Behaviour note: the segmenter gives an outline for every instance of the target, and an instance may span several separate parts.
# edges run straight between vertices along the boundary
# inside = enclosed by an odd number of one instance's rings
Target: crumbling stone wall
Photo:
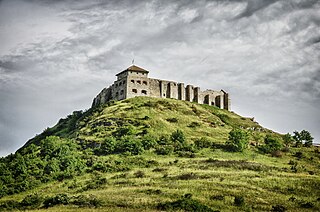
[[[230,99],[229,94],[222,90],[220,91],[209,90],[201,91],[199,87],[195,87],[191,85],[184,86],[184,83],[179,83],[172,81],[161,80],[159,79],[148,78],[148,72],[136,66],[132,66],[127,69],[123,71],[116,75],[117,79],[111,86],[102,90],[93,101],[92,107],[94,106],[105,103],[111,100],[120,100],[130,98],[137,96],[146,96],[160,98],[170,98],[188,101],[192,102],[196,102],[202,104],[214,105],[222,109],[230,110]]]

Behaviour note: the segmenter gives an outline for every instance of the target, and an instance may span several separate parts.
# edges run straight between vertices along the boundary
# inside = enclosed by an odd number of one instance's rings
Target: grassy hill
[[[282,136],[262,127],[251,118],[245,118],[231,112],[210,106],[170,99],[162,99],[138,97],[117,102],[112,102],[84,112],[78,111],[59,121],[55,126],[46,130],[29,141],[16,153],[0,159],[0,210],[73,211],[156,211],[162,210],[203,211],[320,211],[320,152],[316,147],[281,147],[281,151],[274,151],[270,153],[263,151],[265,136],[271,136],[282,143]],[[248,135],[249,145],[243,152],[232,152],[227,144],[229,133],[233,128],[239,128]]]

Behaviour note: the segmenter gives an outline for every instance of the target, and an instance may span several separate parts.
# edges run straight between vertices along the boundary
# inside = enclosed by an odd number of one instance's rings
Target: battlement
[[[134,65],[132,65],[125,70],[117,74],[117,80],[110,86],[102,90],[93,101],[92,106],[103,104],[111,100],[121,100],[138,96],[146,96],[160,98],[171,98],[175,99],[188,101],[192,102],[196,102],[202,104],[214,105],[222,109],[230,110],[230,98],[228,93],[223,90],[219,91],[209,90],[201,91],[200,87],[196,87],[192,85],[188,85],[184,86],[184,83],[180,83],[172,81],[163,80],[159,79],[148,78],[149,71]]]

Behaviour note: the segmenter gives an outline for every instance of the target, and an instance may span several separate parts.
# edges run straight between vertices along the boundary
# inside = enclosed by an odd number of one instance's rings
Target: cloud
[[[204,88],[225,89],[231,93],[233,104],[238,112],[251,115],[259,114],[258,119],[267,120],[261,111],[272,107],[275,112],[268,121],[268,126],[272,126],[272,119],[275,123],[280,113],[290,121],[292,114],[287,111],[288,105],[296,105],[320,112],[317,108],[319,96],[319,52],[320,2],[311,0],[273,1],[230,0],[194,1],[124,1],[41,1],[37,0],[13,1],[1,1],[0,38],[9,44],[0,47],[0,88],[2,99],[0,110],[5,111],[9,108],[13,111],[22,114],[15,119],[11,119],[9,113],[0,113],[0,131],[2,137],[21,145],[36,133],[53,124],[60,118],[76,109],[84,109],[90,106],[92,98],[102,89],[113,82],[115,74],[130,65],[133,56],[137,64],[151,71],[150,76],[190,83]],[[306,128],[310,126],[313,132],[320,120],[313,117],[311,123],[301,120]],[[283,126],[278,129],[283,132],[291,130],[293,126]],[[297,113],[302,111],[298,108],[289,108]],[[3,11],[19,11],[15,15]],[[22,123],[35,126],[27,129]],[[10,97],[4,98],[3,92],[9,93]],[[12,124],[2,120],[12,120]],[[20,104],[24,105],[28,110],[23,109]],[[13,22],[9,27],[5,24]],[[7,129],[13,129],[12,134]],[[308,117],[315,116],[308,113]]]

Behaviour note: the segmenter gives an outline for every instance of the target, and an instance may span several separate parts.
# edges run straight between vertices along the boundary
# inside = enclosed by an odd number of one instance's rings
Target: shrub
[[[20,207],[20,203],[18,201],[12,200],[7,200],[9,201],[5,201],[0,204],[0,209],[2,211],[1,209],[6,210],[12,210],[19,209]]]
[[[137,139],[130,136],[126,136],[119,140],[119,141],[116,148],[116,152],[121,153],[129,153],[133,155],[136,155],[141,154],[144,150],[141,141]]]
[[[99,207],[103,205],[103,204],[102,200],[98,199],[96,196],[92,195],[81,195],[74,197],[71,203],[78,206],[85,207]]]
[[[100,148],[97,150],[99,154],[104,155],[106,155],[114,153],[116,146],[116,139],[113,137],[107,137],[106,140],[105,138],[101,144]]]
[[[188,126],[188,127],[193,128],[200,127],[201,126],[200,123],[196,122],[191,122]]]
[[[293,155],[299,159],[302,159],[303,155],[303,153],[299,151],[297,152]]]
[[[173,123],[177,123],[178,121],[178,119],[176,118],[167,118],[166,120],[169,122]]]
[[[200,149],[205,148],[210,148],[212,145],[211,141],[207,138],[205,137],[201,137],[201,138],[196,140],[194,143],[196,147]]]
[[[237,206],[241,206],[245,205],[245,201],[243,196],[235,196],[234,199],[234,204]]]
[[[276,150],[271,152],[272,157],[282,157],[283,154],[282,153],[280,150]]]
[[[289,147],[294,144],[294,140],[292,136],[288,133],[284,135],[283,134],[283,138],[282,136],[285,146],[288,147]]]
[[[226,198],[222,195],[212,195],[214,196],[210,196],[210,200],[217,200],[221,201],[225,199]]]
[[[145,135],[142,139],[141,141],[142,145],[145,150],[150,150],[148,149],[155,148],[157,146],[157,142],[155,137],[151,135]]]
[[[166,168],[161,168],[160,167],[153,169],[152,172],[161,172],[169,170]]]
[[[183,197],[176,201],[163,203],[159,203],[157,206],[157,209],[160,210],[171,211],[175,210],[190,211],[210,212],[213,212],[213,210],[207,206],[201,203],[200,201],[192,199],[192,195],[191,194],[187,194],[183,196]]]
[[[146,173],[140,170],[138,170],[138,171],[134,173],[134,176],[137,178],[143,178],[147,175],[144,174]]]
[[[267,135],[264,140],[265,144],[264,145],[260,147],[260,151],[262,151],[264,153],[272,153],[270,152],[281,150],[282,146],[281,142],[280,141],[277,137],[271,135]]]
[[[241,152],[245,150],[248,146],[248,140],[249,138],[247,132],[244,131],[240,129],[234,129],[229,132],[229,139],[226,144],[227,144],[227,148],[231,151],[237,152]]]
[[[168,145],[172,144],[171,140],[167,137],[169,136],[163,135],[158,139],[157,143],[160,145]]]
[[[132,126],[129,126],[125,127],[121,127],[119,128],[114,132],[113,133],[114,136],[119,138],[127,135],[132,135],[134,134],[134,130]]]
[[[173,143],[183,143],[185,142],[185,138],[184,134],[181,130],[178,130],[174,131],[171,135],[171,139]]]
[[[70,197],[66,194],[57,194],[57,195],[53,197],[49,197],[44,200],[44,204],[43,202],[45,208],[52,207],[56,205],[62,205],[60,204],[66,205],[70,203]]]
[[[285,212],[286,210],[286,208],[284,206],[280,205],[274,205],[276,206],[272,206],[272,210],[270,211],[275,212]]]
[[[182,180],[186,180],[197,179],[198,177],[196,174],[192,173],[187,173],[183,174],[179,175],[178,174],[177,179]]]
[[[32,195],[27,195],[21,202],[20,204],[22,208],[34,209],[40,207],[41,203],[42,205],[43,200],[41,196],[37,194],[30,194]]]
[[[315,205],[311,202],[301,202],[300,205],[300,207],[305,208],[313,208],[314,206]]]
[[[156,154],[161,155],[169,155],[173,153],[174,149],[175,148],[171,145],[164,145],[156,147],[155,152]]]

